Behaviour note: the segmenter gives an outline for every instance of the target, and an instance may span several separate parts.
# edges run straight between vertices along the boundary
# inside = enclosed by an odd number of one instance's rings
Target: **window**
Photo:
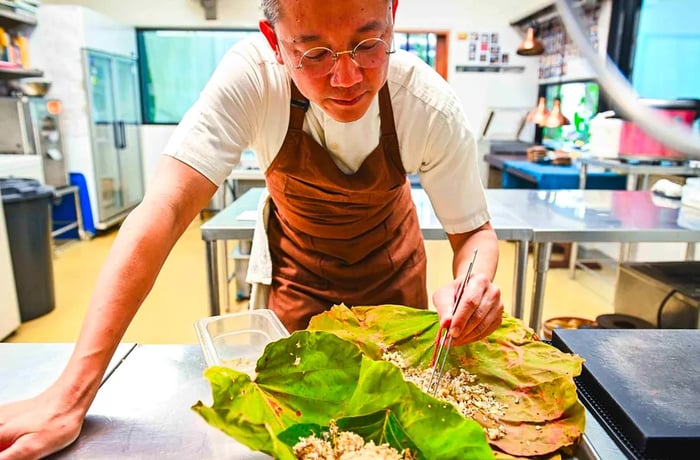
[[[256,30],[216,30],[138,29],[137,36],[140,59],[140,72],[143,119],[145,124],[178,124],[185,113],[197,99],[200,93],[223,56],[234,43],[255,33],[260,33]]]
[[[435,66],[436,52],[436,34],[431,32],[421,33],[406,33],[396,32],[394,36],[396,47],[411,52],[433,67]]]
[[[676,0],[650,1],[642,1],[631,78],[634,88],[642,97],[661,99],[700,99],[700,84],[698,78],[700,70],[700,30],[698,26],[698,0]]]
[[[194,30],[178,29],[137,29],[137,39],[139,50],[140,79],[143,119],[144,124],[177,124],[196,100],[221,59],[233,44],[253,34],[259,33],[258,29],[239,29],[235,30],[211,29]],[[447,33],[432,31],[407,31],[395,33],[395,46],[416,54],[434,68],[445,78],[447,77]]]
[[[434,31],[396,31],[394,34],[394,41],[396,49],[403,49],[416,55],[432,67],[446,79],[447,77],[447,33]]]
[[[700,70],[700,35],[697,23],[698,0],[615,0],[612,4],[612,16],[608,44],[608,53],[624,75],[629,78],[635,91],[643,98],[663,99],[667,100],[680,99],[700,99],[700,86],[697,75]]]

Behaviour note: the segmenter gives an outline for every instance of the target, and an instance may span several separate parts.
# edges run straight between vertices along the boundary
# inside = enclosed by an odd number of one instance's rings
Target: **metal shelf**
[[[520,73],[524,72],[525,68],[524,66],[515,66],[493,65],[459,65],[455,67],[455,72],[483,72],[506,73]]]
[[[18,79],[22,78],[35,77],[43,77],[43,71],[36,69],[10,68],[0,68],[0,80]]]
[[[524,28],[529,26],[530,24],[543,22],[559,15],[554,1],[551,1],[546,4],[530,12],[511,20],[510,25],[513,27]],[[594,5],[598,3],[598,0],[579,0],[573,4],[575,7],[579,7],[589,5]]]
[[[34,15],[18,13],[7,10],[0,10],[0,26],[8,26],[13,27],[25,25],[32,26],[37,24],[37,19]]]

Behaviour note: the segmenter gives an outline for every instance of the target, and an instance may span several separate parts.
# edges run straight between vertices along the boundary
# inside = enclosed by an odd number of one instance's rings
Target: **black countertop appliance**
[[[700,449],[700,330],[671,330],[585,329],[573,330],[555,329],[553,333],[552,344],[563,351],[577,354],[585,359],[582,373],[576,380],[580,400],[596,418],[628,457],[634,459],[681,459],[696,458]]]

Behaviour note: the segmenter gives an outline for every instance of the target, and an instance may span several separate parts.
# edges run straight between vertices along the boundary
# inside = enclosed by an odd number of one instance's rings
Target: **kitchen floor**
[[[125,334],[124,341],[142,343],[197,343],[193,325],[196,320],[209,315],[204,246],[199,230],[202,221],[198,217],[190,226],[173,250],[150,294],[142,306]],[[53,311],[39,318],[22,324],[18,330],[5,340],[9,342],[73,342],[77,339],[98,272],[116,235],[115,230],[86,241],[63,243],[56,250],[54,260],[56,307]],[[567,268],[551,269],[548,273],[543,319],[559,316],[577,316],[592,319],[601,314],[613,312],[612,300],[614,294],[615,268],[604,267],[592,272],[578,269],[575,281],[569,278]],[[447,240],[426,242],[428,257],[428,288],[430,292],[451,279],[451,251]],[[506,310],[510,312],[512,295],[514,243],[500,242],[501,256],[496,281],[501,288]],[[533,276],[531,256],[528,271],[527,306],[530,302]],[[234,302],[234,308],[246,309],[246,302]],[[231,285],[231,293],[235,299],[235,286]]]

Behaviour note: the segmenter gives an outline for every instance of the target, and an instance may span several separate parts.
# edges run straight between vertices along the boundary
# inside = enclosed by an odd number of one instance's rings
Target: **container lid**
[[[34,179],[18,178],[0,178],[0,191],[3,203],[10,203],[40,199],[54,196],[54,188],[45,185]]]

